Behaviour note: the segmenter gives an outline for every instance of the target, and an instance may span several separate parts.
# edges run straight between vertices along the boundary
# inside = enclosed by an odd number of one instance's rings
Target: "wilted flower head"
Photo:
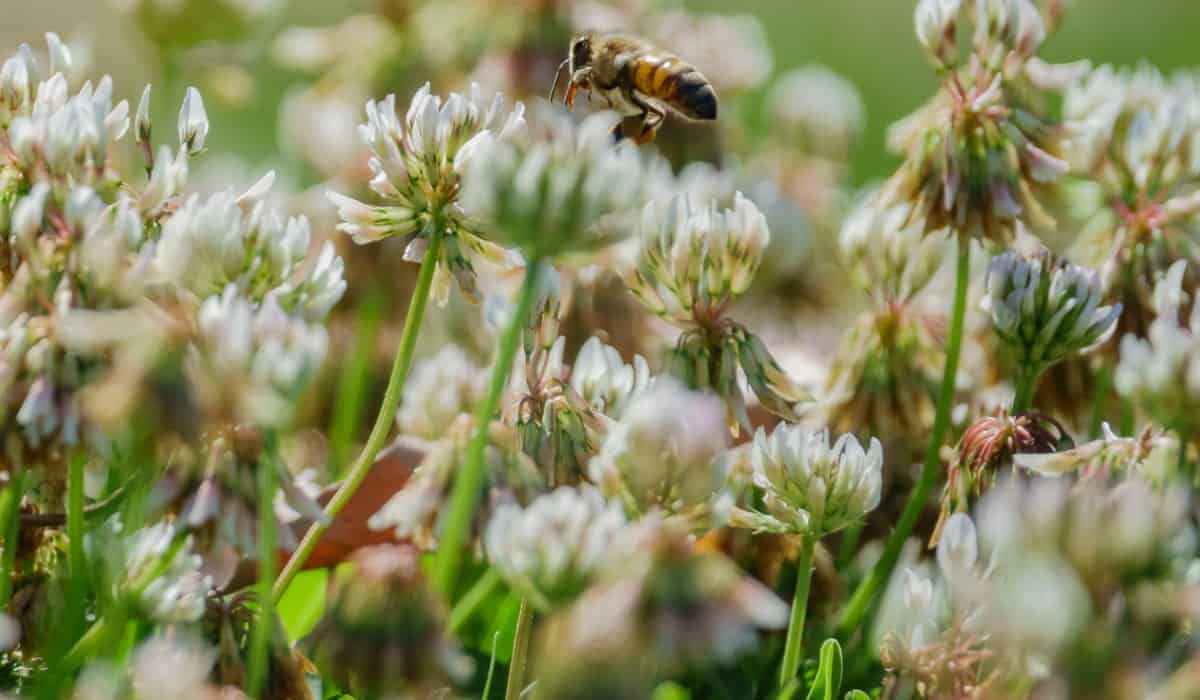
[[[1098,68],[1071,84],[1064,94],[1063,112],[1073,125],[1067,143],[1073,166],[1090,177],[1092,191],[1081,191],[1077,200],[1088,220],[1072,251],[1078,258],[1102,271],[1105,284],[1128,309],[1120,329],[1144,336],[1154,315],[1153,286],[1170,265],[1183,258],[1193,259],[1200,236],[1200,199],[1195,182],[1200,173],[1200,142],[1194,135],[1200,130],[1200,91],[1195,80],[1182,76],[1171,82],[1151,66],[1141,65],[1133,69]],[[1189,271],[1189,285],[1195,285],[1194,271]]]
[[[858,521],[878,506],[881,497],[883,452],[879,441],[873,438],[866,452],[853,434],[844,434],[830,447],[828,431],[813,431],[797,426],[781,424],[768,435],[761,427],[755,435],[751,454],[754,485],[763,490],[764,512],[739,511],[732,520],[738,525],[766,531],[801,534],[818,539]]]
[[[644,663],[664,674],[694,667],[698,664],[729,663],[755,644],[758,631],[781,629],[786,625],[788,609],[767,587],[741,572],[734,563],[719,553],[697,551],[684,531],[651,517],[634,526],[635,551],[615,562],[601,582],[586,592],[573,606],[554,618],[544,639],[545,654],[562,662],[564,655],[575,655],[582,661],[601,653],[630,660],[630,673],[638,673]]]
[[[724,428],[722,403],[715,396],[691,391],[669,377],[655,379],[648,389],[638,394],[625,409],[619,421],[609,429],[606,439],[587,469],[590,477],[607,496],[620,500],[631,514],[639,514],[658,508],[672,514],[699,517],[714,496],[719,484],[716,461],[728,444],[728,433]]]
[[[306,642],[314,662],[322,672],[355,694],[375,697],[411,694],[417,697],[439,690],[470,672],[471,661],[461,653],[443,629],[445,611],[422,577],[418,552],[414,548],[392,545],[378,545],[358,550],[352,559],[353,568],[339,573],[324,616]]]
[[[766,109],[771,121],[773,136],[804,152],[828,158],[841,160],[848,156],[850,148],[862,133],[865,121],[865,108],[861,97],[855,87],[845,78],[822,65],[811,65],[787,72],[776,80],[766,98]]]
[[[503,504],[495,510],[486,530],[484,542],[488,558],[504,579],[541,610],[548,612],[570,602],[591,584],[597,572],[613,555],[613,548],[626,525],[625,515],[619,503],[607,500],[591,485],[577,487],[561,487],[537,498],[524,508],[511,504]]]
[[[1022,70],[1044,39],[1045,31],[1039,11],[1030,0],[991,0],[963,3],[958,0],[921,0],[916,10],[917,35],[941,73],[944,88],[924,107],[891,128],[889,146],[908,160],[885,187],[887,200],[912,204],[912,215],[932,232],[948,227],[961,234],[1006,243],[1013,238],[1018,221],[1037,228],[1054,222],[1039,201],[1046,189],[1064,175],[1069,165],[1057,155],[1059,130],[1056,124],[1027,101],[1032,88]],[[970,62],[959,57],[955,40],[960,12],[965,6],[973,19],[976,31]]]
[[[477,299],[473,264],[469,254],[500,263],[509,262],[506,252],[480,236],[466,221],[458,201],[462,171],[480,143],[491,138],[504,139],[524,127],[524,107],[519,102],[511,112],[505,113],[503,96],[497,95],[489,104],[483,100],[481,87],[473,84],[469,97],[453,92],[445,101],[431,94],[428,83],[416,93],[403,119],[397,114],[395,95],[390,95],[382,102],[367,102],[367,122],[359,128],[363,139],[371,150],[371,189],[388,204],[374,207],[332,191],[327,193],[337,208],[341,222],[337,227],[361,245],[395,235],[408,241],[404,254],[405,260],[420,261],[435,227],[447,236],[439,260],[438,298],[445,301],[447,274],[453,274],[463,292]]]
[[[196,622],[203,614],[206,599],[213,587],[211,579],[201,572],[202,557],[192,552],[192,539],[173,523],[163,521],[127,533],[119,517],[115,516],[99,529],[90,533],[85,542],[90,558],[97,562],[103,573],[113,599],[130,599],[149,620],[162,624]]]
[[[483,138],[476,147],[463,178],[462,205],[473,220],[484,226],[494,240],[522,250],[527,258],[549,257],[595,247],[611,240],[612,232],[604,229],[603,222],[608,215],[622,213],[640,202],[641,166],[637,150],[630,142],[613,143],[611,114],[593,114],[577,125],[560,111],[542,104],[535,119],[521,133],[509,139]]]
[[[985,307],[990,309],[994,328],[1022,370],[1033,374],[1066,357],[1102,341],[1115,327],[1122,305],[1101,306],[1102,288],[1097,273],[1064,261],[1056,261],[1048,252],[1027,258],[1014,251],[993,257],[989,270]]]
[[[942,498],[942,512],[932,538],[933,543],[939,543],[947,516],[967,510],[974,499],[990,488],[1001,471],[1020,455],[1032,455],[1039,456],[1056,451],[1071,442],[1064,429],[1053,418],[1035,411],[1012,416],[1001,410],[996,415],[984,416],[968,426],[961,437],[949,467],[946,485]]]
[[[1114,376],[1114,384],[1120,394],[1133,400],[1143,410],[1167,427],[1181,432],[1187,440],[1195,440],[1200,434],[1200,303],[1191,299],[1191,312],[1186,325],[1180,323],[1188,296],[1183,285],[1187,263],[1181,259],[1173,265],[1154,289],[1159,315],[1151,325],[1145,340],[1129,333],[1123,337],[1120,346],[1120,360]]]

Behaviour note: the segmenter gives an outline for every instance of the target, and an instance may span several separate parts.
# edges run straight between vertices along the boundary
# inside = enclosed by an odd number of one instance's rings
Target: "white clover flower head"
[[[810,65],[784,73],[774,84],[767,96],[766,108],[775,128],[784,132],[801,147],[814,154],[843,159],[855,141],[860,136],[865,124],[865,107],[858,91],[846,78],[821,65]]]
[[[944,525],[937,547],[937,561],[942,574],[953,585],[962,585],[970,582],[974,575],[979,556],[978,538],[975,526],[970,516],[965,513],[960,512],[952,514]]]
[[[361,244],[395,236],[408,240],[403,257],[410,261],[421,261],[433,225],[448,235],[439,260],[439,275],[435,285],[435,299],[444,304],[448,293],[449,274],[453,275],[462,291],[474,300],[479,299],[472,258],[481,258],[500,265],[513,265],[512,255],[480,235],[475,223],[468,221],[459,203],[462,173],[481,143],[507,139],[524,127],[524,106],[518,102],[510,112],[505,110],[503,96],[497,93],[490,102],[484,100],[480,86],[473,84],[468,96],[453,93],[445,100],[431,93],[428,83],[416,93],[403,119],[397,114],[395,94],[380,102],[370,101],[366,105],[367,121],[359,128],[362,139],[370,149],[371,189],[386,202],[382,205],[369,205],[331,191],[326,194],[338,209],[339,229]]]
[[[706,506],[719,489],[718,459],[726,449],[729,440],[722,403],[715,395],[691,391],[671,377],[659,377],[629,402],[618,422],[610,428],[598,453],[587,466],[590,478],[607,496],[621,499],[630,513],[643,513],[657,508],[673,514],[689,515]]]
[[[761,522],[764,529],[802,534],[817,538],[841,529],[861,519],[879,505],[882,485],[882,447],[877,439],[872,438],[868,450],[864,450],[855,436],[848,433],[841,436],[830,446],[828,431],[814,431],[798,426],[781,424],[769,435],[761,428],[756,432],[751,457],[754,470],[754,484],[763,490],[767,517]]]
[[[260,305],[241,296],[233,284],[220,295],[205,299],[196,315],[196,336],[185,360],[185,369],[203,403],[213,415],[223,415],[262,426],[280,426],[290,419],[295,399],[323,361],[328,343],[328,336],[323,326],[309,323],[284,311],[274,295],[268,295]]]
[[[613,556],[613,547],[626,525],[625,516],[619,502],[606,500],[596,488],[586,484],[577,488],[561,487],[534,500],[525,509],[513,504],[504,504],[495,509],[484,535],[484,547],[490,561],[505,580],[529,599],[540,610],[549,612],[570,602],[592,583],[597,573]]]
[[[559,111],[543,106],[535,119],[520,135],[510,139],[484,138],[474,144],[463,177],[462,206],[475,221],[489,222],[497,240],[524,250],[527,257],[546,256],[603,245],[611,241],[612,231],[603,225],[605,218],[625,211],[640,201],[642,163],[634,145],[624,142],[614,144],[611,137],[612,115],[607,113],[592,114],[577,125]]]
[[[209,122],[201,94],[195,87],[188,87],[179,112],[177,124],[178,135],[180,146],[190,154],[195,155],[203,151],[209,128]]]
[[[985,306],[991,313],[994,329],[1022,366],[1035,369],[1042,368],[1103,341],[1115,329],[1122,305],[1101,306],[1103,290],[1099,277],[1095,272],[1064,261],[1057,262],[1047,253],[1028,258],[1014,251],[993,257],[988,273]]]
[[[652,312],[679,323],[709,322],[733,299],[745,292],[752,282],[770,238],[767,222],[755,205],[739,193],[735,196],[733,208],[720,210],[714,201],[703,205],[687,196],[677,197],[666,205],[652,201],[643,208],[639,231],[641,245],[638,258],[638,268],[630,287]]]
[[[581,347],[570,372],[570,385],[594,410],[614,418],[619,417],[629,401],[650,384],[650,371],[646,360],[640,355],[635,355],[631,364],[626,364],[616,349],[603,343],[599,338],[592,336]]]
[[[890,203],[876,191],[865,196],[846,218],[840,231],[839,246],[843,258],[865,287],[884,301],[909,301],[926,286],[941,264],[946,246],[946,236],[938,234],[927,235],[923,221],[911,216],[912,206],[906,203]]]
[[[192,549],[191,536],[183,535],[173,522],[161,521],[127,534],[119,517],[113,517],[100,531],[87,537],[85,545],[91,557],[101,559],[115,597],[132,596],[142,612],[154,621],[164,624],[197,622],[203,615],[207,598],[213,587],[212,579],[201,572],[202,560]],[[164,566],[163,558],[170,558]]]
[[[408,379],[396,418],[397,425],[403,435],[432,440],[441,438],[457,417],[470,411],[482,393],[485,379],[482,369],[456,344],[446,344],[434,355],[417,363]]]

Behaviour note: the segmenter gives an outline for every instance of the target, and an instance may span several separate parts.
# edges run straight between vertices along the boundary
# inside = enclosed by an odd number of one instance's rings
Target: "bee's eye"
[[[575,67],[581,67],[590,63],[590,42],[588,38],[584,37],[577,40],[572,47],[572,62]]]

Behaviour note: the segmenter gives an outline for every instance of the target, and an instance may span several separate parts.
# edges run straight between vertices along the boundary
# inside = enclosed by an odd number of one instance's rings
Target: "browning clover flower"
[[[1153,286],[1166,269],[1179,259],[1196,260],[1200,236],[1200,192],[1196,185],[1200,172],[1200,141],[1194,136],[1200,129],[1200,82],[1183,74],[1171,82],[1148,64],[1130,70],[1101,66],[1071,84],[1064,94],[1063,113],[1072,125],[1067,145],[1072,166],[1092,179],[1088,189],[1080,189],[1073,201],[1085,212],[1086,224],[1073,249],[1075,256],[1102,271],[1106,292],[1112,292],[1128,309],[1118,333],[1131,332],[1144,337],[1154,316]]]
[[[749,288],[770,238],[765,219],[754,205],[738,193],[731,209],[719,210],[714,202],[702,207],[688,195],[678,196],[665,206],[652,202],[642,210],[637,268],[628,284],[647,309],[684,329],[677,342],[671,362],[673,373],[695,388],[713,388],[725,401],[731,430],[737,435],[739,426],[748,430],[750,424],[737,372],[739,365],[763,407],[780,417],[797,419],[794,405],[807,397],[807,393],[787,376],[758,337],[725,316],[729,304]]]
[[[723,427],[723,411],[716,396],[690,391],[671,377],[661,377],[632,399],[617,423],[609,428],[606,438],[588,468],[589,477],[605,495],[620,500],[632,516],[658,509],[691,521],[703,517],[720,486],[717,461],[728,445],[728,433]]]
[[[1017,457],[1030,456],[1040,457],[1071,445],[1071,440],[1061,425],[1051,417],[1037,412],[1032,412],[1011,416],[1001,409],[996,415],[982,417],[970,425],[963,433],[950,464],[938,523],[931,538],[933,544],[939,544],[946,518],[967,510],[974,499],[990,489],[1001,469],[1011,463],[1022,464]]]
[[[503,140],[524,127],[524,106],[519,102],[506,115],[503,96],[497,94],[489,104],[483,99],[481,87],[473,84],[468,97],[454,92],[445,101],[431,93],[428,83],[415,94],[403,119],[397,115],[395,95],[390,95],[382,102],[369,101],[366,106],[367,122],[359,128],[361,136],[370,149],[371,189],[387,204],[372,206],[332,191],[327,194],[338,209],[338,229],[350,235],[356,243],[365,244],[387,237],[400,237],[407,242],[403,257],[410,261],[421,261],[428,238],[436,227],[448,235],[438,263],[440,279],[436,286],[438,299],[444,304],[449,290],[447,273],[453,276],[462,292],[472,299],[479,299],[472,257],[503,265],[510,261],[506,251],[481,236],[459,206],[460,181],[465,165],[482,141],[493,138]]]
[[[473,220],[486,221],[496,240],[520,249],[528,259],[557,256],[567,252],[586,251],[611,242],[614,232],[603,224],[606,217],[626,211],[641,201],[641,161],[632,142],[612,143],[612,114],[600,113],[589,116],[577,125],[560,111],[541,104],[536,117],[521,134],[509,139],[483,138],[463,178],[462,204]]]
[[[1187,262],[1182,260],[1174,263],[1154,290],[1159,314],[1149,328],[1146,339],[1128,333],[1121,339],[1120,360],[1114,375],[1114,383],[1119,393],[1128,398],[1163,425],[1181,433],[1185,441],[1195,440],[1200,434],[1200,303],[1191,299],[1191,312],[1186,325],[1181,325],[1184,306],[1188,299],[1183,286]]]
[[[505,580],[542,611],[549,612],[571,602],[591,584],[597,572],[613,556],[612,548],[626,525],[625,516],[618,502],[606,500],[595,487],[586,484],[576,488],[560,487],[535,499],[525,509],[513,504],[503,504],[496,509],[487,527],[484,540],[487,557]]]
[[[853,434],[844,434],[830,447],[828,431],[814,432],[798,426],[780,424],[769,436],[761,427],[755,435],[751,455],[754,485],[763,490],[764,512],[737,509],[731,519],[734,524],[768,532],[802,534],[817,539],[859,521],[878,506],[881,497],[883,452],[879,440],[872,438],[866,452]]]
[[[409,546],[377,545],[360,550],[353,556],[353,569],[339,572],[324,616],[306,642],[314,662],[322,672],[359,697],[426,697],[469,675],[472,663],[444,632],[445,612],[438,597],[428,588],[421,573],[418,551]]]
[[[1122,305],[1101,306],[1102,288],[1097,273],[1062,260],[1056,260],[1047,252],[1028,258],[1013,251],[993,257],[989,268],[984,306],[991,312],[993,327],[1021,370],[1035,376],[1052,364],[1103,341],[1114,330]]]
[[[1059,127],[1025,98],[1032,91],[1023,69],[1046,35],[1041,15],[1030,0],[996,0],[966,4],[955,0],[920,0],[914,19],[918,36],[944,80],[944,89],[932,101],[893,127],[888,140],[892,150],[906,157],[906,162],[884,187],[888,201],[912,204],[912,216],[923,222],[929,232],[949,228],[963,235],[1004,243],[1012,240],[1018,221],[1040,229],[1054,222],[1038,199],[1067,172],[1068,164],[1058,156]],[[967,6],[975,27],[974,46],[968,62],[960,59],[955,42],[962,4]]]

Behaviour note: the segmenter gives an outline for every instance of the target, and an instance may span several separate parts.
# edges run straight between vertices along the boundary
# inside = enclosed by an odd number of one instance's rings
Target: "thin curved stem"
[[[266,442],[264,457],[258,467],[258,590],[259,606],[258,615],[251,635],[246,687],[249,697],[257,697],[267,680],[269,649],[274,622],[274,608],[271,592],[276,562],[275,546],[276,540],[276,520],[274,510],[274,499],[277,488],[275,452],[276,447],[274,436],[270,436]]]
[[[543,273],[543,261],[535,258],[529,265],[518,297],[516,307],[500,339],[494,359],[488,392],[476,407],[474,433],[455,481],[448,505],[448,516],[439,542],[434,574],[434,583],[439,591],[451,599],[461,562],[463,551],[484,482],[484,454],[487,444],[490,423],[497,410],[503,390],[509,378],[518,343]]]
[[[514,637],[512,657],[510,663],[505,696],[506,700],[516,700],[520,697],[524,684],[524,680],[532,623],[533,613],[527,599],[523,597],[521,601],[518,619]]]
[[[946,349],[946,359],[934,424],[921,473],[895,529],[888,538],[883,554],[858,587],[844,609],[836,629],[837,636],[845,641],[859,626],[869,611],[880,588],[888,581],[897,562],[904,543],[911,533],[926,504],[940,465],[940,450],[948,432],[962,339],[969,277],[970,239],[960,233],[957,238],[958,249],[955,292]]]
[[[784,652],[780,670],[780,689],[786,688],[798,674],[803,648],[803,631],[806,619],[807,604],[813,568],[813,558],[815,546],[815,538],[805,535],[802,540],[798,563],[797,576]]]
[[[367,441],[343,482],[324,510],[324,518],[311,525],[279,575],[272,590],[272,599],[278,604],[288,587],[334,519],[356,492],[372,466],[376,457],[385,444],[395,418],[405,382],[412,365],[419,330],[429,295],[444,236],[443,228],[439,225],[433,229],[422,261],[417,283],[406,318],[400,343],[378,415]]]

